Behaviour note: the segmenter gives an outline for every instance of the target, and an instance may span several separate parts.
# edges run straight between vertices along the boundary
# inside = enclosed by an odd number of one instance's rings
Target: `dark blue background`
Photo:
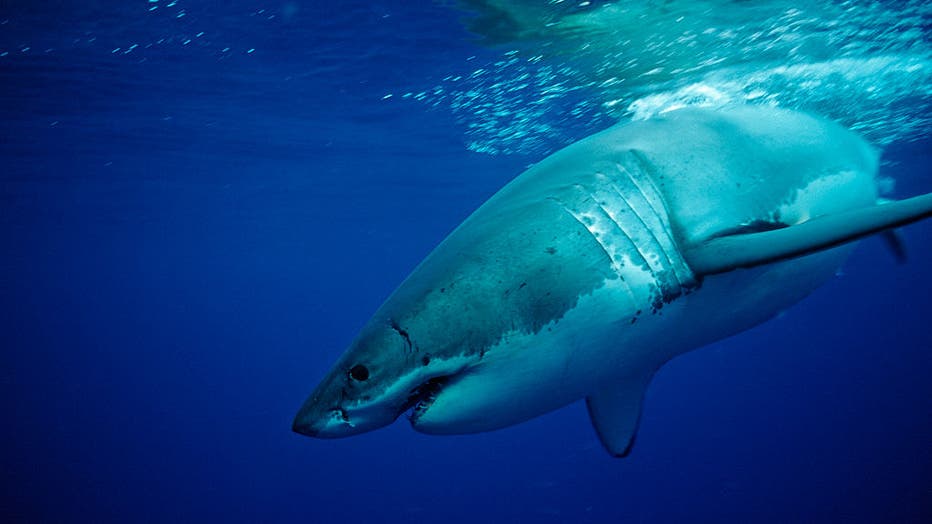
[[[173,522],[177,521],[438,522],[932,522],[932,333],[928,324],[932,309],[932,222],[905,229],[912,261],[898,267],[875,238],[862,243],[841,276],[775,321],[672,362],[659,373],[649,391],[638,442],[630,459],[612,460],[600,447],[580,404],[505,431],[444,439],[413,433],[403,421],[380,431],[341,441],[311,440],[289,432],[295,410],[380,302],[439,240],[501,185],[540,157],[479,155],[464,150],[462,126],[446,110],[382,95],[426,88],[452,72],[469,71],[463,60],[492,61],[501,52],[482,48],[460,27],[459,14],[438,4],[309,2],[166,3],[152,13],[147,2],[4,2],[0,10],[0,132],[0,473],[0,521]],[[930,141],[888,147],[884,173],[898,178],[898,197],[929,191]],[[565,129],[568,138],[592,131],[583,121]]]

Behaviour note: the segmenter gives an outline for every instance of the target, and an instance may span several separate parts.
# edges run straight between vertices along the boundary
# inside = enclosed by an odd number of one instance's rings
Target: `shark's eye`
[[[349,374],[352,379],[359,381],[366,381],[369,377],[369,370],[364,366],[360,364],[357,364],[349,370]]]

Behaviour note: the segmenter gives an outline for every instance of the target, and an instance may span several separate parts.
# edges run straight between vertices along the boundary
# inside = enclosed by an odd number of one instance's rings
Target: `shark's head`
[[[293,430],[304,435],[325,438],[345,437],[373,430],[390,424],[402,414],[410,410],[413,419],[427,408],[448,381],[455,379],[479,361],[480,357],[461,354],[454,357],[432,349],[448,348],[457,342],[454,334],[444,332],[442,319],[432,327],[419,322],[377,314],[364,329],[304,403],[294,419]],[[381,310],[392,309],[397,300],[390,300]]]

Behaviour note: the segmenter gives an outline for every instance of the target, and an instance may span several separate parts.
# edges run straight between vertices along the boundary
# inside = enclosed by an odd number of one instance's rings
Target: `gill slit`
[[[624,226],[612,216],[592,193],[587,190],[586,193],[595,205],[596,208],[613,224],[618,228],[622,235],[632,246],[643,264],[650,273],[656,277],[656,273],[641,248]],[[584,189],[581,185],[579,189]]]
[[[613,183],[609,181],[609,186],[613,189],[627,208],[634,216],[647,232],[669,265],[670,269],[674,269],[674,263],[652,228],[646,223],[638,212],[619,188]],[[646,262],[653,272],[665,271],[666,268],[658,256],[658,262],[659,268],[653,268],[649,261],[644,257]],[[632,244],[633,242],[640,253],[641,253],[639,244],[632,239]],[[609,214],[610,218],[615,219]]]
[[[621,190],[612,180],[609,185],[610,185],[650,233],[668,263],[670,268],[678,281],[683,282],[680,278],[678,269],[679,265],[667,250],[665,245],[654,231],[637,212],[630,203]],[[666,216],[666,209],[658,210],[641,185],[636,178],[626,167],[619,163],[617,167],[635,187],[639,193],[643,196],[647,206],[657,219],[661,227],[667,231],[671,231],[669,221],[664,219]],[[647,182],[654,191],[653,194],[663,203],[662,196],[657,189],[656,185],[648,177]],[[666,235],[666,239],[669,240],[669,245],[675,249],[677,245],[671,235]]]
[[[613,258],[599,240],[580,218],[563,203],[562,201],[555,197],[546,197],[550,200],[554,201],[560,208],[577,222],[590,236],[604,253],[627,294],[633,305],[638,303],[634,293],[629,284],[623,276],[621,271],[621,267]]]

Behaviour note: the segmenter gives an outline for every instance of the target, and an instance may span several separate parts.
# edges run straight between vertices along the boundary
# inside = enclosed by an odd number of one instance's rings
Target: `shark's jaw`
[[[476,363],[477,356],[461,355],[445,359],[436,358],[429,359],[429,363],[409,371],[391,381],[387,381],[362,395],[360,400],[345,399],[345,392],[327,395],[339,376],[324,381],[322,392],[316,392],[310,396],[295,417],[292,428],[296,433],[317,438],[342,438],[367,432],[389,425],[406,413],[413,426],[417,427],[417,422],[432,406],[447,385],[468,374],[468,370]]]
[[[451,380],[451,376],[440,376],[431,379],[417,387],[412,393],[406,406],[410,411],[408,418],[412,426],[417,427],[418,421],[431,407],[443,390],[444,386]],[[403,410],[408,412],[408,409]]]

